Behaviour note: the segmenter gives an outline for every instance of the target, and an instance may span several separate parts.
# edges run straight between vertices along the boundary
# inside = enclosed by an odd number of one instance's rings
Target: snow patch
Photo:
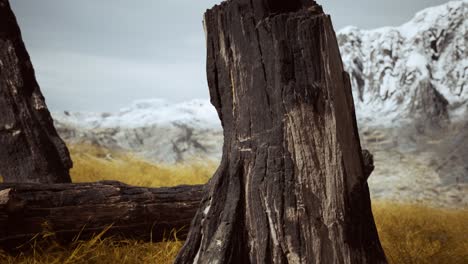
[[[73,112],[75,113],[64,112],[62,113],[57,112],[53,114],[54,118],[60,122],[82,127],[93,129],[104,128],[132,128],[156,126],[161,126],[173,124],[189,124],[201,128],[218,128],[221,126],[218,115],[215,109],[208,100],[198,99],[186,102],[178,103],[172,103],[169,101],[161,99],[152,99],[148,100],[141,100],[133,102],[130,107],[123,108],[116,113]]]

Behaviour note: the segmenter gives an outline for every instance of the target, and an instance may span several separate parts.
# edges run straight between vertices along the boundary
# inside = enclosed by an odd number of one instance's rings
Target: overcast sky
[[[153,98],[166,98],[175,102],[199,98],[208,98],[205,70],[205,38],[202,26],[202,15],[206,9],[221,1],[217,0],[82,0],[78,1],[64,0],[10,0],[22,29],[23,36],[35,67],[38,80],[51,110],[114,111],[138,99]],[[416,12],[427,7],[448,2],[440,0],[325,0],[317,2],[322,4],[326,12],[331,14],[336,30],[350,24],[366,29],[384,26],[397,26],[411,19]]]

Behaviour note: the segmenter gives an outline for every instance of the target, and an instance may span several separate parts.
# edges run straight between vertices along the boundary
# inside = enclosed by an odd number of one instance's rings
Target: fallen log
[[[168,188],[147,188],[135,187],[116,182],[100,182],[96,183],[68,184],[23,184],[19,185],[11,184],[0,184],[0,245],[4,248],[12,248],[29,240],[39,233],[43,232],[46,224],[48,232],[53,232],[59,241],[66,242],[70,241],[79,234],[80,239],[88,239],[94,235],[111,226],[105,235],[120,236],[131,239],[160,241],[173,230],[177,231],[178,238],[182,239],[186,237],[190,223],[197,210],[203,195],[204,186],[183,186]]]
[[[171,231],[176,230],[178,239],[185,239],[192,219],[195,215],[203,196],[205,186],[200,185],[192,186],[182,186],[167,188],[146,188],[129,186],[119,182],[111,181],[93,183],[67,184],[0,184],[0,248],[13,248],[29,240],[38,234],[45,231],[54,233],[58,239],[64,242],[69,242],[78,235],[80,239],[86,240],[99,233],[111,226],[105,235],[112,236],[120,236],[129,239],[160,241],[165,238]],[[373,157],[367,150],[363,150],[364,169],[366,180],[374,169]]]

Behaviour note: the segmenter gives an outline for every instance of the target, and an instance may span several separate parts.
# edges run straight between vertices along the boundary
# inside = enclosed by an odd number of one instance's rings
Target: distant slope
[[[216,112],[208,100],[195,100],[183,103],[175,104],[159,99],[138,101],[116,113],[71,113],[67,112],[53,113],[55,124],[61,136],[65,138],[68,143],[87,143],[114,149],[118,149],[135,153],[155,162],[172,163],[196,159],[203,159],[218,160],[220,156],[223,137],[220,122]]]

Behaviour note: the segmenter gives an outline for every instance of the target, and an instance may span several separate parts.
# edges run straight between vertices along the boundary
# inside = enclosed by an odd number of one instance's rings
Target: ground
[[[373,210],[381,241],[388,259],[390,263],[406,264],[421,263],[433,263],[462,264],[468,262],[468,242],[465,237],[468,232],[468,209],[451,209],[431,207],[421,203],[417,204],[405,204],[379,200],[373,202]],[[132,241],[115,238],[103,238],[102,234],[98,234],[90,241],[80,241],[78,237],[73,244],[68,246],[60,245],[54,241],[54,234],[49,232],[45,229],[44,233],[38,234],[37,239],[23,246],[25,253],[16,256],[12,256],[0,251],[0,263],[33,263],[37,264],[56,263],[161,263],[172,263],[183,242],[178,240],[176,234],[168,235],[167,242],[159,243]],[[157,165],[149,163],[127,154],[101,149],[89,145],[69,146],[76,166],[72,171],[72,177],[75,182],[81,182],[103,180],[117,180],[134,185],[158,187],[163,186],[172,186],[182,184],[198,184],[205,183],[216,169],[216,164],[203,164],[198,162],[181,165]]]

